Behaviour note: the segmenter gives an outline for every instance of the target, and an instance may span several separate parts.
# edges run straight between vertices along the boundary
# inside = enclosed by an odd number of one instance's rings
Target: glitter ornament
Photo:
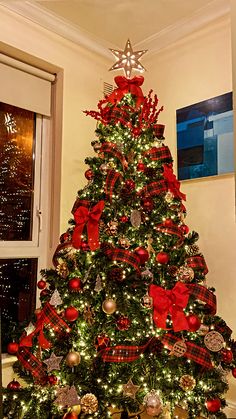
[[[190,267],[183,265],[178,269],[177,276],[179,280],[179,281],[187,283],[192,281],[194,277],[194,270]]]
[[[177,341],[173,346],[172,350],[170,354],[175,356],[178,357],[182,357],[187,351],[187,346],[183,340],[179,340],[181,341]]]
[[[144,297],[143,295],[141,302],[144,307],[148,309],[151,309],[153,306],[153,298],[147,294]]]
[[[50,304],[56,307],[59,305],[61,305],[63,302],[61,298],[58,290],[56,288],[52,295],[49,302]]]
[[[221,352],[221,357],[223,362],[227,363],[231,363],[233,359],[233,352],[229,349],[223,349]]]
[[[135,253],[138,257],[140,261],[140,265],[144,265],[148,260],[149,259],[149,255],[148,251],[144,248],[143,247],[139,247],[135,249]]]
[[[221,407],[221,403],[220,399],[216,398],[215,399],[211,399],[206,401],[206,407],[208,411],[214,413],[218,411]]]
[[[72,368],[80,364],[81,358],[79,352],[72,351],[68,353],[65,359],[66,365]]]
[[[66,279],[69,273],[69,270],[67,265],[66,262],[63,262],[59,263],[59,264],[56,269],[58,273],[62,278]]]
[[[78,311],[75,307],[71,306],[67,308],[66,308],[65,312],[65,316],[66,320],[70,321],[74,322],[73,321],[77,320],[78,316],[79,316],[79,312]]]
[[[154,207],[154,203],[152,198],[148,197],[147,197],[143,199],[141,203],[142,207],[145,212],[150,212],[152,211]]]
[[[94,175],[93,171],[90,169],[89,169],[85,171],[85,175],[86,179],[90,181],[91,180],[93,179]]]
[[[135,399],[137,393],[140,387],[141,386],[134,385],[134,384],[130,378],[126,385],[125,383],[122,385],[123,389],[123,394],[128,397]]]
[[[130,245],[130,243],[128,239],[124,237],[121,237],[119,240],[119,244],[122,248],[127,249],[129,249]]]
[[[81,291],[82,287],[82,282],[80,278],[71,278],[68,283],[68,287],[70,291],[75,292]]]
[[[168,203],[172,203],[172,202],[174,198],[174,196],[172,192],[168,191],[165,196],[165,201]]]
[[[224,339],[222,335],[218,332],[214,330],[207,333],[204,338],[204,343],[207,348],[208,349],[213,352],[219,352],[224,346]]]
[[[49,358],[48,358],[43,361],[47,366],[47,372],[50,372],[54,370],[60,370],[60,364],[63,358],[63,356],[56,356],[53,351],[52,353]]]
[[[37,287],[41,290],[45,289],[47,285],[46,281],[42,280],[39,280],[37,283]]]
[[[189,331],[194,332],[196,332],[199,328],[201,324],[201,321],[198,316],[194,315],[195,314],[192,314],[192,313],[187,316],[186,317],[187,323],[188,321]]]
[[[12,381],[8,383],[7,388],[8,389],[13,391],[17,391],[20,390],[21,386],[19,382],[14,379]]]
[[[120,316],[116,322],[116,323],[118,330],[123,331],[128,330],[131,324],[131,322],[129,318],[125,316]]]
[[[143,402],[146,407],[146,413],[150,416],[156,416],[160,414],[162,410],[161,400],[160,399],[158,394],[156,390],[153,389],[145,396]]]
[[[115,300],[111,299],[113,298],[109,298],[105,300],[104,301],[102,304],[102,309],[105,313],[109,315],[114,313],[115,312],[117,307],[116,304]]]
[[[12,355],[13,355],[17,353],[19,349],[19,344],[15,342],[10,342],[7,346],[7,352]]]
[[[181,388],[185,391],[190,391],[194,389],[196,385],[196,381],[192,376],[188,375],[183,375],[180,379],[179,384]]]
[[[136,228],[140,227],[141,223],[141,212],[138,210],[132,210],[130,218],[131,224],[132,226]]]
[[[82,411],[86,414],[91,414],[96,412],[98,408],[98,401],[96,397],[96,396],[91,393],[86,393],[81,399],[81,407]]]
[[[167,264],[169,261],[169,255],[165,252],[159,252],[156,257],[156,261],[161,264]]]

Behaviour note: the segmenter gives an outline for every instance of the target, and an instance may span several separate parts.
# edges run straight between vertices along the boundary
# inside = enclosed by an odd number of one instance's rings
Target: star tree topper
[[[131,76],[132,69],[142,72],[146,70],[145,69],[139,61],[139,60],[147,51],[148,50],[143,50],[134,52],[131,45],[129,38],[126,43],[126,45],[124,51],[117,50],[113,49],[109,49],[115,57],[116,57],[117,61],[110,69],[109,71],[114,70],[123,69],[127,78],[130,78]]]

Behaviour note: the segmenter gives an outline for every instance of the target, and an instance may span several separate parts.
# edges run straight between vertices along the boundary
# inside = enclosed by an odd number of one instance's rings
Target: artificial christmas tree
[[[124,51],[112,51],[119,60],[114,68],[126,68],[128,77],[117,76],[115,80],[118,87],[112,94],[99,102],[97,111],[85,111],[97,120],[96,139],[92,144],[98,156],[85,159],[89,167],[85,174],[88,183],[78,194],[72,209],[73,218],[67,231],[63,234],[53,259],[55,269],[45,270],[37,286],[41,289],[41,308],[36,311],[33,328],[26,330],[19,340],[17,349],[18,363],[15,368],[30,384],[24,388],[8,389],[5,393],[5,410],[7,418],[101,418],[115,417],[126,418],[155,417],[161,418],[174,417],[174,408],[183,407],[191,419],[199,416],[225,418],[222,409],[225,405],[224,394],[228,387],[225,373],[231,371],[235,377],[236,361],[236,347],[230,337],[232,332],[222,319],[216,315],[216,298],[213,290],[206,286],[207,265],[196,243],[199,234],[189,231],[185,221],[186,211],[183,203],[185,196],[180,190],[180,184],[173,173],[171,152],[164,144],[164,126],[157,123],[159,113],[157,97],[150,92],[145,98],[141,89],[143,76],[130,77],[132,68],[140,69],[139,59],[144,51],[133,53],[129,40]]]

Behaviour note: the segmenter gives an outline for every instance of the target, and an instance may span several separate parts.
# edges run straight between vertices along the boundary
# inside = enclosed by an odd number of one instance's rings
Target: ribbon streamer
[[[168,189],[172,192],[174,196],[179,198],[180,199],[186,200],[186,195],[180,192],[180,183],[176,178],[175,173],[174,175],[172,165],[170,165],[164,164],[163,167],[164,170],[163,175],[166,180],[168,183]]]
[[[104,253],[113,261],[118,261],[122,262],[127,263],[135,268],[136,271],[140,272],[139,269],[140,260],[139,259],[137,255],[128,250],[118,249],[120,248],[116,248],[114,249],[106,249]]]
[[[149,290],[149,294],[153,299],[153,306],[154,310],[153,315],[153,319],[155,323],[158,328],[166,329],[166,322],[168,314],[170,314],[172,319],[173,326],[173,330],[176,332],[184,330],[189,330],[189,326],[183,310],[187,306],[190,292],[187,286],[181,282],[177,282],[172,290],[166,290],[158,285],[151,284]]]
[[[42,362],[35,357],[30,351],[28,348],[24,347],[20,347],[19,352],[18,350],[17,357],[19,361],[20,361],[24,368],[30,371],[34,377],[41,377],[45,375],[45,370]]]
[[[86,206],[80,206],[75,210],[74,215],[76,225],[73,232],[72,237],[72,244],[74,248],[78,249],[81,245],[81,239],[84,228],[87,226],[88,243],[91,251],[95,250],[99,248],[99,230],[98,223],[103,211],[105,203],[104,201],[99,201],[95,206],[90,209]]]
[[[126,95],[124,94],[130,93],[137,98],[136,103],[136,108],[137,108],[142,104],[144,100],[144,96],[141,88],[139,87],[143,84],[144,78],[143,76],[136,76],[131,79],[128,79],[123,76],[116,76],[114,79],[118,87],[118,88],[113,91],[107,98],[107,102],[114,104],[121,101],[121,99]]]
[[[172,156],[170,151],[168,147],[167,146],[163,146],[161,147],[153,147],[145,152],[144,151],[144,156],[148,157],[151,160],[155,161],[159,160],[163,162],[172,162]]]
[[[190,291],[190,292],[191,297],[193,297],[197,300],[201,300],[201,301],[205,302],[209,309],[211,314],[214,315],[216,314],[216,297],[214,293],[203,286],[198,284],[188,284],[186,285]]]
[[[123,169],[126,169],[128,165],[127,161],[121,151],[119,151],[117,145],[113,143],[109,142],[104,142],[101,147],[100,152],[101,153],[107,153],[112,155],[118,158],[119,161],[121,162]]]
[[[114,189],[116,182],[122,178],[121,174],[113,169],[112,169],[108,171],[106,179],[105,191],[106,197],[111,203],[112,201],[112,197]]]
[[[144,353],[147,348],[150,344],[152,340],[157,338],[151,338],[145,345],[139,346],[135,345],[131,346],[125,345],[120,345],[113,347],[107,347],[98,352],[98,356],[101,356],[103,361],[106,362],[113,362],[117,363],[126,362],[132,362],[138,359],[141,354]]]
[[[203,270],[204,275],[206,275],[208,272],[208,268],[205,261],[204,257],[201,255],[197,255],[199,256],[193,256],[189,258],[187,258],[187,265],[192,268],[198,270]]]
[[[165,179],[154,182],[153,182],[145,186],[138,194],[138,195],[143,196],[147,196],[145,195],[151,196],[155,196],[168,191],[168,185]]]

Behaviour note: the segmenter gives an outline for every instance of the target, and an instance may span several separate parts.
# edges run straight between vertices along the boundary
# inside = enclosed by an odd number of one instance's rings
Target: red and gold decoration
[[[116,301],[114,299],[110,298],[109,298],[105,300],[104,301],[102,304],[102,309],[104,312],[105,313],[109,315],[113,314],[116,310],[117,308]]]
[[[96,339],[95,344],[95,348],[96,346],[97,351],[104,349],[110,344],[110,338],[107,336],[103,334],[104,335],[99,335]]]
[[[195,388],[196,384],[196,380],[190,375],[186,374],[187,375],[184,375],[180,378],[179,383],[180,387],[185,391],[191,391]]]
[[[140,388],[140,386],[134,384],[132,380],[133,379],[129,379],[129,381],[125,384],[122,385],[123,390],[123,394],[128,397],[135,399],[136,395]]]
[[[64,279],[68,278],[69,272],[68,266],[66,262],[60,261],[59,264],[58,264],[56,269],[59,275]]]
[[[82,411],[86,414],[90,414],[95,413],[98,409],[98,401],[95,395],[91,393],[86,393],[81,399],[81,407]]]
[[[117,329],[121,331],[124,331],[129,329],[131,324],[131,320],[127,317],[125,316],[121,316],[117,319],[116,323]]]

